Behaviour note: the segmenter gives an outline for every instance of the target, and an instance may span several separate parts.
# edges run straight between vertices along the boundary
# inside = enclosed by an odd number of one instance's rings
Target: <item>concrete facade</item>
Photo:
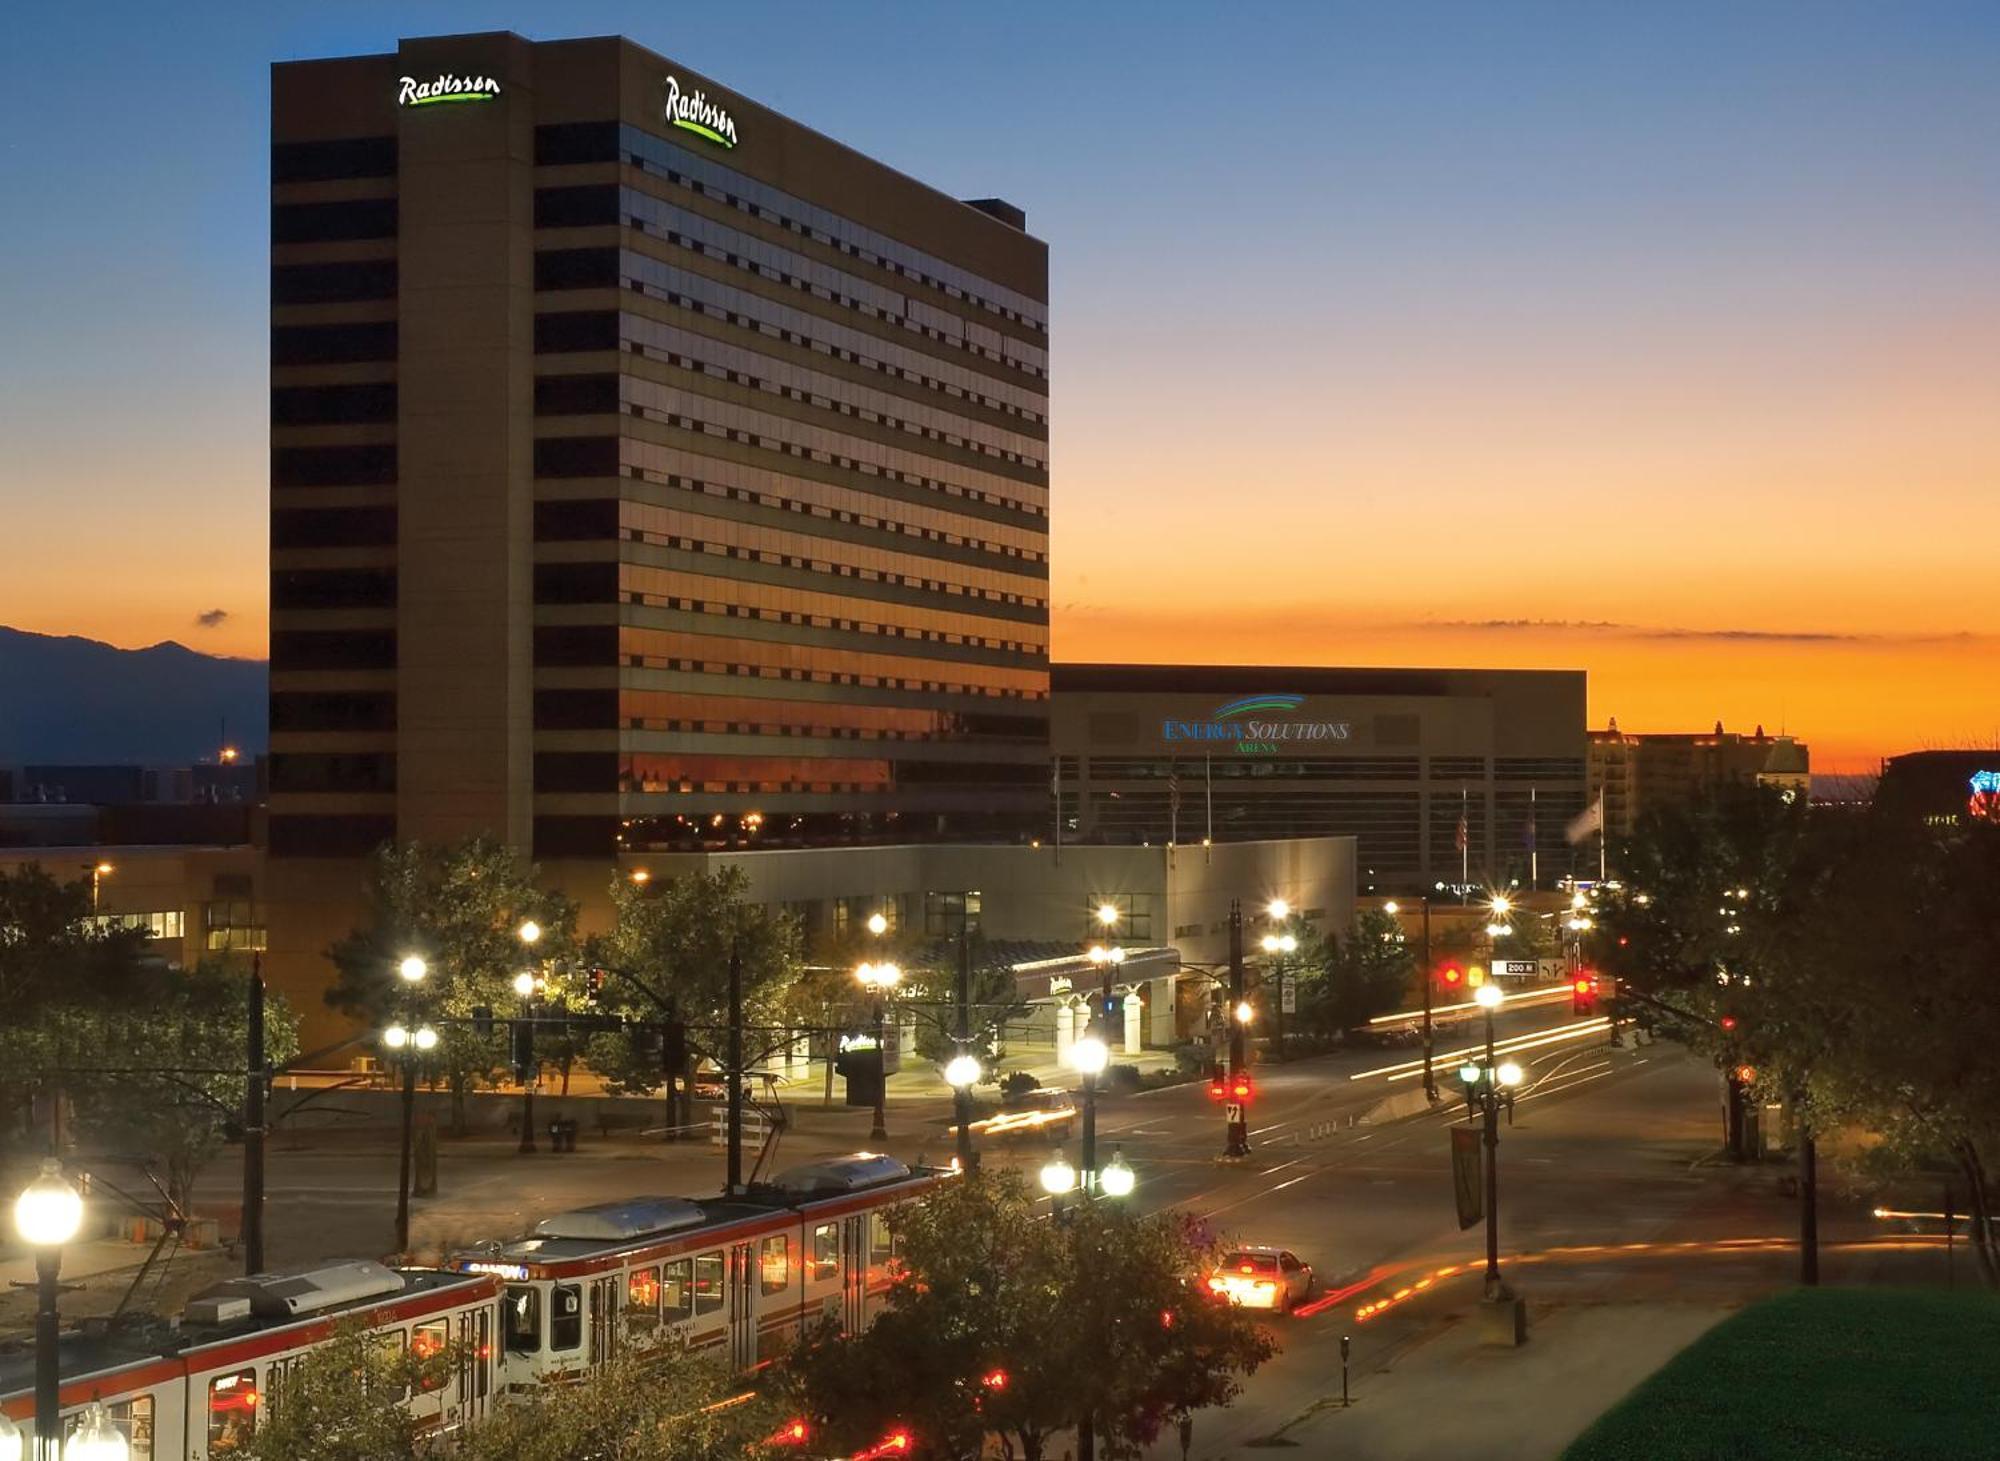
[[[1060,764],[1065,835],[1084,842],[1218,843],[1249,838],[1352,836],[1358,841],[1358,882],[1363,893],[1391,894],[1468,881],[1483,886],[1528,881],[1537,862],[1545,885],[1565,871],[1563,825],[1584,805],[1585,677],[1581,671],[1541,671],[1057,664],[1052,671],[1052,743]],[[1461,861],[1456,832],[1464,816],[1467,853]]]

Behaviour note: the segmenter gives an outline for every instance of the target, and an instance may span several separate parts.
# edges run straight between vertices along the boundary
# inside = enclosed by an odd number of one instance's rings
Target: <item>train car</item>
[[[282,1405],[284,1371],[327,1338],[337,1322],[357,1318],[380,1344],[422,1355],[458,1345],[459,1365],[435,1387],[404,1397],[427,1430],[446,1433],[479,1419],[497,1391],[494,1336],[501,1316],[498,1280],[473,1273],[393,1270],[373,1261],[353,1261],[286,1274],[262,1274],[221,1282],[193,1297],[178,1320],[97,1321],[63,1334],[60,1347],[61,1401],[66,1431],[91,1404],[100,1402],[128,1442],[132,1461],[202,1461],[226,1457],[246,1443],[268,1405]],[[0,1409],[25,1435],[33,1432],[35,1356],[30,1345],[0,1348]]]
[[[894,1247],[886,1216],[953,1177],[949,1170],[914,1168],[886,1156],[863,1153],[793,1167],[743,1195],[704,1199],[641,1197],[576,1209],[541,1220],[526,1236],[461,1252],[449,1261],[454,1270],[503,1282],[498,1369],[504,1387],[526,1387],[558,1372],[583,1372],[604,1363],[632,1333],[680,1340],[692,1351],[715,1354],[739,1372],[754,1369],[777,1355],[824,1315],[855,1332],[871,1322],[890,1288]]]

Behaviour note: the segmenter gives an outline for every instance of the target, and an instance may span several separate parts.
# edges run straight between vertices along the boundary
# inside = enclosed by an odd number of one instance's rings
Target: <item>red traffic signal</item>
[[[1719,1020],[1720,1028],[1726,1033],[1734,1032],[1739,1027],[1736,1017],[1729,1015],[1723,1015]]]
[[[1733,1073],[1738,1084],[1747,1086],[1753,1084],[1757,1077],[1757,1070],[1753,1065],[1744,1064],[1736,1067]]]
[[[1446,963],[1437,970],[1438,981],[1448,990],[1456,990],[1464,988],[1466,977],[1464,968],[1456,963]]]
[[[1573,981],[1573,1014],[1584,1015],[1594,1013],[1599,993],[1599,978],[1594,972],[1580,971]]]
[[[771,1446],[800,1446],[805,1444],[810,1435],[810,1429],[805,1419],[793,1419],[766,1440],[765,1444]]]
[[[1218,1064],[1212,1066],[1208,1089],[1210,1099],[1220,1101],[1228,1099],[1229,1082],[1222,1066]]]
[[[1240,1074],[1232,1078],[1229,1087],[1230,1100],[1240,1103],[1246,1103],[1252,1099],[1254,1092],[1253,1084],[1248,1074]]]

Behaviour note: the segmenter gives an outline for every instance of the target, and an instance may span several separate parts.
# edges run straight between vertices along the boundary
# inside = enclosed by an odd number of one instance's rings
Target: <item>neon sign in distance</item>
[[[500,94],[500,84],[492,77],[461,76],[449,73],[440,73],[435,79],[421,82],[410,76],[401,76],[398,94],[398,105],[410,107],[453,103],[490,101]]]
[[[727,110],[709,100],[704,92],[684,93],[676,76],[669,74],[664,81],[665,93],[663,118],[672,125],[692,132],[718,145],[733,149],[737,144],[737,132],[733,119]]]

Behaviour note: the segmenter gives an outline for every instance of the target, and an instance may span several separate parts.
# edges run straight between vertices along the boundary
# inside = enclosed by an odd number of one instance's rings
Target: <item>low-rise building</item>
[[[1751,735],[1726,732],[1720,721],[1707,733],[1630,733],[1621,731],[1614,717],[1606,729],[1589,731],[1588,793],[1592,802],[1602,793],[1606,829],[1612,838],[1629,837],[1645,809],[1687,803],[1723,785],[1759,785],[1806,797],[1811,785],[1809,746],[1789,735],[1768,735],[1760,724]]]

